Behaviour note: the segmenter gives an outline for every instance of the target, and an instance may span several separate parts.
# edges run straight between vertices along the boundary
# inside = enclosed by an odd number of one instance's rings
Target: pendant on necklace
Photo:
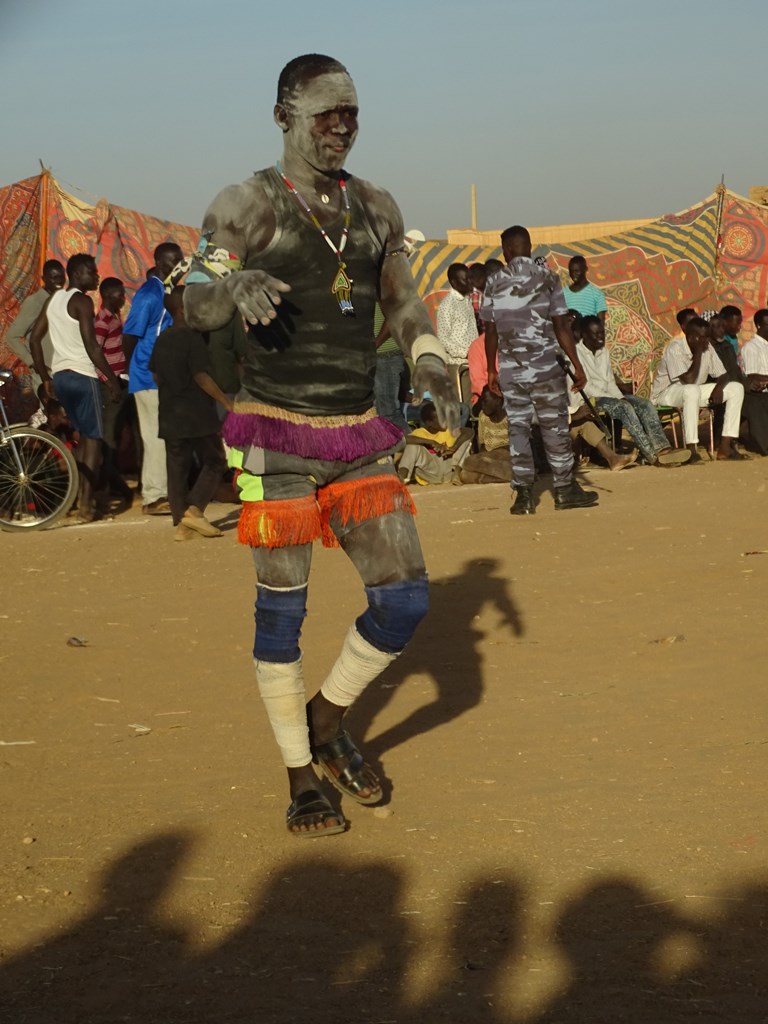
[[[320,198],[322,203],[326,205],[330,203],[330,197],[326,194],[321,194]]]
[[[331,288],[331,292],[335,297],[339,304],[340,310],[343,316],[350,316],[354,317],[356,314],[351,299],[351,293],[353,282],[346,272],[346,263],[340,262]]]

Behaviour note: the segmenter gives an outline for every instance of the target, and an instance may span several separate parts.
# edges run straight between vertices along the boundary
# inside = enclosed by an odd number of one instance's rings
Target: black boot
[[[514,501],[509,511],[513,515],[531,515],[535,513],[535,503],[531,487],[524,485],[516,485],[514,489],[516,493]]]
[[[556,510],[561,510],[594,506],[598,503],[598,492],[584,490],[576,480],[567,485],[554,488],[554,504]]]

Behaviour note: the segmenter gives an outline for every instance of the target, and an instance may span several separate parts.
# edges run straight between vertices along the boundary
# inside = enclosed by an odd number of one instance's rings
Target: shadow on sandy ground
[[[637,879],[605,876],[559,909],[548,941],[564,964],[563,982],[544,1007],[509,1010],[510,982],[526,969],[526,884],[512,874],[470,878],[453,895],[451,916],[442,923],[443,955],[419,997],[411,995],[413,975],[423,955],[423,937],[406,911],[406,877],[389,862],[374,861],[353,868],[328,858],[327,840],[322,840],[323,862],[314,857],[316,847],[269,875],[264,887],[252,897],[239,924],[217,945],[199,952],[184,929],[170,924],[163,904],[191,850],[194,837],[177,831],[145,840],[108,866],[98,884],[98,895],[90,912],[58,935],[4,961],[0,969],[2,1020],[21,1024],[114,1024],[119,1021],[155,1024],[210,1024],[356,1021],[401,1024],[447,1021],[499,1024],[648,1024],[653,1021],[677,1024],[690,1021],[765,1022],[768,948],[765,942],[768,883],[729,887],[727,911],[714,922],[695,920],[680,911],[677,901],[657,902]],[[672,947],[688,949],[688,956],[670,968]]]

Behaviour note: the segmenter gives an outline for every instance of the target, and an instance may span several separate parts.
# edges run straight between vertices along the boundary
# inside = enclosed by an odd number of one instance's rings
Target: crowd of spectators
[[[221,531],[205,518],[206,507],[221,486],[227,471],[219,427],[237,389],[237,370],[243,330],[234,323],[207,338],[185,325],[181,286],[167,293],[163,282],[182,256],[180,247],[169,241],[155,248],[154,263],[133,300],[126,322],[121,319],[127,295],[122,281],[112,276],[100,282],[94,256],[82,253],[71,257],[66,269],[55,259],[44,264],[42,287],[25,300],[5,340],[22,366],[16,405],[33,409],[29,422],[55,434],[72,449],[78,464],[79,486],[75,515],[82,523],[128,510],[139,493],[143,514],[170,516],[176,540],[221,536]],[[122,473],[123,467],[135,471],[138,482],[136,494]],[[100,301],[98,311],[88,293],[98,290]]]
[[[163,282],[183,254],[174,242],[159,245],[124,324],[125,286],[117,277],[99,281],[93,258],[81,253],[65,268],[55,259],[44,264],[41,287],[26,299],[4,340],[23,368],[18,382],[35,409],[30,421],[56,434],[75,451],[83,481],[77,512],[83,522],[130,508],[136,496],[125,476],[136,475],[143,514],[171,516],[177,540],[221,534],[205,517],[205,509],[228,474],[218,428],[239,387],[239,368],[247,340],[239,318],[205,338],[185,325],[180,287],[167,296]],[[563,291],[587,386],[569,390],[570,435],[577,464],[595,463],[615,472],[637,465],[678,466],[700,462],[700,429],[706,429],[711,458],[733,460],[768,454],[768,309],[754,313],[755,337],[739,346],[742,312],[731,304],[718,311],[681,310],[677,317],[680,330],[666,346],[653,378],[649,397],[635,393],[634,382],[621,379],[606,347],[606,325],[610,312],[603,292],[589,281],[587,260],[577,255],[568,262],[569,284]],[[405,431],[405,444],[398,456],[400,477],[412,484],[510,482],[509,424],[502,395],[489,388],[482,304],[487,282],[505,266],[499,259],[448,267],[448,291],[436,311],[436,332],[445,347],[462,411],[462,427],[456,436],[440,428],[428,394],[420,399],[411,392],[408,366],[377,305],[373,330],[376,353],[375,400],[378,412]],[[548,467],[534,432],[534,452],[539,473]],[[676,411],[682,440],[668,436]],[[97,311],[86,294],[97,287],[100,301]]]
[[[655,371],[648,396],[636,393],[636,381],[622,379],[606,345],[606,327],[610,313],[604,292],[589,281],[587,260],[575,255],[568,264],[569,285],[563,288],[577,350],[587,381],[581,392],[569,388],[570,431],[576,458],[583,466],[591,461],[614,471],[636,465],[681,466],[702,462],[700,437],[703,430],[711,459],[733,461],[768,454],[768,310],[758,310],[754,316],[755,337],[740,346],[738,338],[743,314],[733,305],[700,313],[688,307],[677,314],[680,332],[670,339]],[[448,291],[436,311],[436,333],[448,351],[451,373],[474,432],[469,445],[461,444],[462,457],[457,461],[458,440],[440,436],[440,444],[429,444],[431,410],[427,404],[423,419],[407,390],[407,367],[402,368],[398,414],[405,413],[409,426],[408,444],[419,444],[449,467],[431,478],[410,468],[414,458],[409,453],[403,477],[422,483],[450,480],[455,483],[509,482],[508,422],[501,395],[489,393],[485,332],[481,309],[487,281],[504,267],[500,260],[491,260],[484,264],[452,264],[447,271]],[[548,469],[539,443],[533,446],[539,471]]]

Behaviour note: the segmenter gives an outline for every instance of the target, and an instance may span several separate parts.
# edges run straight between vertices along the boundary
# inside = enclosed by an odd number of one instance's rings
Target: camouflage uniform
[[[545,266],[539,266],[529,257],[514,257],[505,268],[490,277],[487,283],[481,313],[483,321],[495,323],[498,335],[499,381],[509,425],[510,452],[513,471],[512,487],[531,486],[536,476],[530,436],[535,413],[556,487],[568,486],[573,478],[574,458],[568,423],[568,403],[565,374],[555,358],[560,350],[555,336],[552,317],[568,313],[559,277]]]

